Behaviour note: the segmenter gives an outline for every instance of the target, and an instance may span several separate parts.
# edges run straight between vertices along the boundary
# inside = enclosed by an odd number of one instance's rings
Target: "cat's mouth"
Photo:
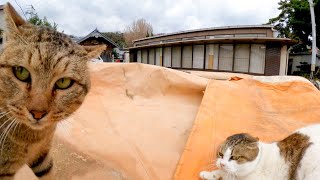
[[[35,123],[30,123],[29,127],[32,129],[36,130],[40,130],[45,128],[49,125],[46,123],[37,122]]]
[[[27,120],[28,118],[27,122],[28,121],[27,123],[29,127],[31,127],[33,129],[38,129],[36,130],[42,129],[50,125],[49,119],[48,118],[50,117],[45,117],[41,119],[36,119],[32,117],[28,117]]]
[[[37,130],[42,129],[48,126],[49,124],[47,122],[35,121],[36,122],[31,122],[29,123],[29,127],[33,128],[31,129],[36,129]]]

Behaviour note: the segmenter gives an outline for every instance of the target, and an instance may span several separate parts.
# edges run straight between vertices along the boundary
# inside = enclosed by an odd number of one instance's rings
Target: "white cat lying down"
[[[211,172],[203,171],[199,174],[201,178],[207,180],[288,180],[314,180],[320,178],[320,125],[313,125],[298,130],[294,133],[281,141],[268,144],[262,142],[248,134],[238,134],[228,137],[222,144],[217,152],[217,157],[216,166],[220,169]]]

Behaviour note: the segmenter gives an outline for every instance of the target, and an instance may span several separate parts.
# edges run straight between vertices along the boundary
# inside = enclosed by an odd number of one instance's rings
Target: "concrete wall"
[[[0,29],[5,30],[5,22],[4,17],[5,19],[4,14],[5,16],[3,9],[2,10],[3,6],[0,6]],[[2,45],[0,42],[0,49],[1,49],[5,41],[5,36],[3,33],[3,35],[2,38],[3,36]]]
[[[124,52],[124,61],[125,63],[129,63],[130,61],[130,56],[129,52]]]
[[[0,28],[3,29],[5,28],[4,14],[4,12],[2,8],[2,5],[0,8]]]
[[[288,72],[288,74],[292,74],[294,71],[298,71],[299,69],[298,70],[297,66],[301,65],[300,62],[308,62],[306,63],[311,64],[311,54],[290,54],[289,57],[289,61],[292,61],[292,71],[290,72]],[[317,58],[316,62],[316,66],[320,66],[320,58]]]

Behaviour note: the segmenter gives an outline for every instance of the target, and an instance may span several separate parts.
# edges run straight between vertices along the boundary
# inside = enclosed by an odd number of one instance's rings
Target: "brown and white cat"
[[[297,131],[281,141],[268,144],[262,142],[248,134],[238,134],[228,137],[222,144],[217,152],[217,157],[216,166],[220,169],[211,172],[203,171],[200,174],[200,178],[208,180],[313,180],[320,179],[320,125],[313,125],[301,129]]]
[[[7,40],[4,47],[1,51],[0,58],[0,179],[12,179],[17,171],[25,164],[29,165],[38,177],[44,177],[49,174],[53,166],[53,162],[49,155],[50,148],[52,139],[57,123],[77,110],[82,103],[90,87],[90,82],[87,64],[88,60],[97,56],[106,48],[103,46],[85,48],[73,42],[65,35],[46,27],[42,27],[31,25],[21,18],[8,2],[5,6],[6,19],[5,20],[7,29],[5,33]]]

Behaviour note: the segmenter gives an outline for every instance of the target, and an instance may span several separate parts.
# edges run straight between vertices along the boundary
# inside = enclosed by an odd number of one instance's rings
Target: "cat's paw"
[[[222,177],[218,175],[215,171],[211,172],[207,171],[204,171],[200,172],[200,178],[204,180],[222,180]]]

